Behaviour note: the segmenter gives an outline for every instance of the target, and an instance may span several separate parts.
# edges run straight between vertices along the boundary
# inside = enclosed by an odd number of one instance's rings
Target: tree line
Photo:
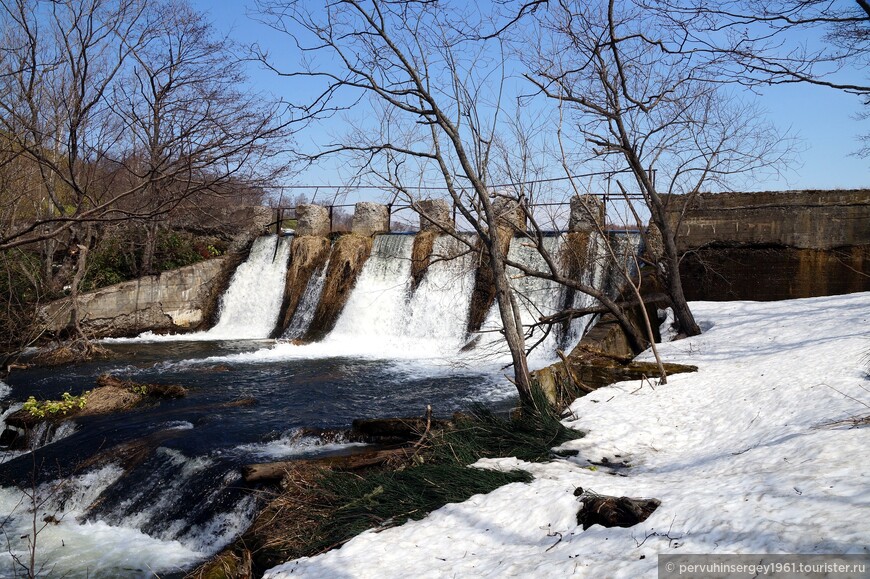
[[[229,38],[218,35],[205,16],[183,1],[119,0],[4,0],[0,5],[0,254],[8,300],[4,331],[5,342],[26,330],[24,320],[14,318],[30,304],[77,290],[88,264],[88,253],[107,238],[122,239],[136,255],[136,275],[154,273],[163,229],[177,214],[194,221],[198,213],[213,214],[222,207],[260,203],[266,188],[287,170],[284,154],[292,131],[279,102],[249,89],[241,53]]]

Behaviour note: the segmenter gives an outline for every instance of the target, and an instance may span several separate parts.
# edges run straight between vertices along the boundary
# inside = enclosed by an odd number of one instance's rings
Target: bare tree
[[[57,0],[1,0],[0,5],[0,181],[0,252],[19,251],[42,258],[40,272],[32,279],[37,293],[57,297],[65,290],[76,295],[90,249],[110,223],[138,224],[145,228],[144,270],[151,270],[157,226],[174,212],[207,213],[224,199],[231,203],[243,191],[258,195],[289,167],[288,149],[294,122],[275,99],[245,89],[244,64],[228,40],[217,36],[209,24],[183,0]]]
[[[297,1],[263,1],[258,3],[264,22],[289,35],[302,54],[300,66],[285,70],[265,53],[260,57],[274,69],[287,77],[321,83],[312,102],[299,108],[334,111],[344,106],[357,108],[356,119],[365,118],[350,135],[311,155],[313,159],[335,154],[354,154],[359,161],[358,170],[372,175],[413,205],[420,197],[413,183],[438,178],[464,221],[472,227],[481,246],[470,243],[469,250],[477,251],[486,265],[499,310],[503,334],[513,362],[514,380],[523,406],[533,404],[528,366],[526,337],[518,296],[511,288],[509,268],[571,286],[596,297],[635,335],[620,308],[603,292],[563,275],[554,257],[545,251],[540,227],[526,239],[542,252],[546,264],[542,271],[508,258],[506,241],[515,233],[496,198],[505,196],[509,213],[527,207],[529,191],[501,192],[491,187],[496,155],[494,148],[505,111],[505,94],[509,80],[504,44],[496,34],[481,38],[480,29],[493,27],[474,6],[450,7],[432,2],[409,0],[399,2],[347,0],[326,5]]]
[[[291,1],[258,2],[263,18],[277,29],[287,32],[310,58],[300,70],[282,73],[290,77],[324,80],[321,94],[335,99],[341,90],[352,91],[351,102],[359,98],[372,99],[395,114],[407,115],[423,129],[427,139],[416,145],[383,141],[373,144],[337,144],[330,152],[357,150],[375,156],[382,153],[404,158],[419,159],[434,165],[462,215],[472,224],[487,253],[506,341],[512,357],[515,382],[523,405],[532,404],[531,385],[526,358],[524,336],[518,305],[507,278],[504,251],[498,240],[499,221],[487,185],[487,160],[491,146],[492,126],[487,126],[466,106],[473,98],[471,85],[461,75],[473,64],[464,51],[473,48],[462,40],[468,37],[462,20],[447,20],[440,7],[430,2],[369,2],[349,0],[326,5]],[[487,121],[498,111],[498,103],[494,102]],[[327,59],[339,65],[330,68]]]
[[[109,97],[112,84],[118,77],[126,59],[141,42],[142,6],[130,0],[111,3],[106,1],[41,3],[27,0],[2,2],[3,42],[2,74],[0,78],[0,129],[18,155],[18,164],[32,171],[30,194],[32,212],[17,215],[0,237],[0,250],[43,242],[42,252],[46,257],[45,276],[52,279],[52,259],[63,234],[68,247],[74,247],[75,225],[89,219],[104,216],[112,207],[105,197],[104,165],[108,151],[97,142],[116,142]],[[62,268],[58,273],[64,274],[68,268]]]
[[[275,162],[285,149],[282,141],[290,135],[276,102],[271,102],[261,94],[246,90],[246,79],[241,63],[228,39],[217,36],[204,16],[182,2],[155,3],[151,11],[154,19],[140,48],[134,51],[121,83],[114,87],[118,113],[124,127],[126,157],[122,161],[135,186],[142,190],[124,206],[134,214],[148,217],[165,215],[181,205],[187,211],[207,211],[212,199],[222,197],[226,188],[235,184],[249,188],[268,186],[289,169],[286,162]],[[150,218],[145,221],[146,238],[141,267],[144,273],[151,273],[159,219]]]
[[[622,191],[639,191],[651,218],[653,235],[661,237],[662,252],[657,261],[681,331],[690,336],[701,332],[686,301],[679,272],[680,254],[676,243],[681,219],[702,187],[725,183],[737,175],[773,166],[783,159],[782,138],[751,109],[728,94],[716,80],[705,75],[706,69],[698,67],[692,56],[675,49],[681,38],[672,38],[653,13],[631,2],[574,2],[563,0],[552,6],[540,20],[539,36],[542,49],[534,58],[525,58],[530,70],[528,78],[570,116],[575,146],[573,163],[628,170],[632,183],[616,182]]]
[[[245,91],[242,63],[227,40],[216,37],[207,22],[184,2],[159,3],[142,0],[63,0],[49,5],[32,0],[3,1],[3,73],[0,77],[0,127],[21,160],[36,169],[42,197],[39,214],[16,220],[0,237],[0,250],[57,238],[85,222],[112,222],[161,216],[196,194],[220,194],[222,187],[236,182],[259,185],[267,183],[287,162],[279,157],[285,150],[290,131],[278,105],[262,95]]]
[[[722,82],[727,82],[754,89],[771,85],[806,84],[856,95],[864,103],[864,111],[858,115],[859,119],[867,118],[870,107],[870,77],[867,73],[870,62],[870,4],[865,0],[834,2],[827,0],[729,0],[713,2],[706,0],[675,1],[669,0],[643,0],[643,7],[665,26],[681,37],[681,42],[670,49],[691,55],[699,65],[707,68],[706,73]],[[863,136],[864,147],[858,152],[862,156],[870,155],[870,133]]]

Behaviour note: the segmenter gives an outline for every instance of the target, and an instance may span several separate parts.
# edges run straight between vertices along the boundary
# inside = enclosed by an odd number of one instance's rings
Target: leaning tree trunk
[[[531,380],[525,350],[525,340],[519,310],[516,306],[509,283],[501,256],[495,257],[491,260],[496,288],[496,300],[498,304],[506,341],[511,354],[514,370],[514,378],[520,401],[520,406],[524,409],[533,408],[534,403]]]
[[[87,343],[87,339],[81,326],[79,311],[79,289],[86,273],[88,256],[92,233],[91,227],[87,226],[85,234],[82,243],[78,244],[78,251],[76,271],[71,284],[70,300],[71,308],[71,314],[78,340],[79,339]]]
[[[686,336],[694,336],[702,333],[689,307],[683,290],[679,267],[679,257],[676,246],[675,233],[663,219],[663,223],[658,224],[661,231],[665,248],[664,256],[665,264],[665,280],[668,293],[671,300],[675,318],[679,326],[679,331]]]
[[[496,291],[496,298],[503,327],[505,340],[511,354],[514,370],[514,380],[522,409],[534,409],[534,399],[532,395],[532,385],[526,356],[525,341],[520,312],[507,275],[505,261],[498,239],[498,219],[489,200],[485,195],[480,195],[489,233],[483,241],[490,256],[489,264],[493,275],[493,281]]]

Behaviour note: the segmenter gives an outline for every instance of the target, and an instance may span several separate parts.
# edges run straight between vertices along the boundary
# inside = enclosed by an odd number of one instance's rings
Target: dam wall
[[[680,268],[687,299],[712,301],[745,300],[768,301],[870,291],[870,190],[807,191],[701,194],[694,199],[681,219],[675,210],[671,216],[672,222],[679,223],[678,248],[683,255]]]

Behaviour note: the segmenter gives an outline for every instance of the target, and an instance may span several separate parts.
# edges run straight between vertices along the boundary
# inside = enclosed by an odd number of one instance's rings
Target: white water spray
[[[256,240],[246,261],[240,265],[233,276],[229,287],[221,299],[219,320],[215,326],[205,333],[208,339],[256,339],[269,337],[276,325],[283,296],[290,246],[290,239],[267,236]]]

